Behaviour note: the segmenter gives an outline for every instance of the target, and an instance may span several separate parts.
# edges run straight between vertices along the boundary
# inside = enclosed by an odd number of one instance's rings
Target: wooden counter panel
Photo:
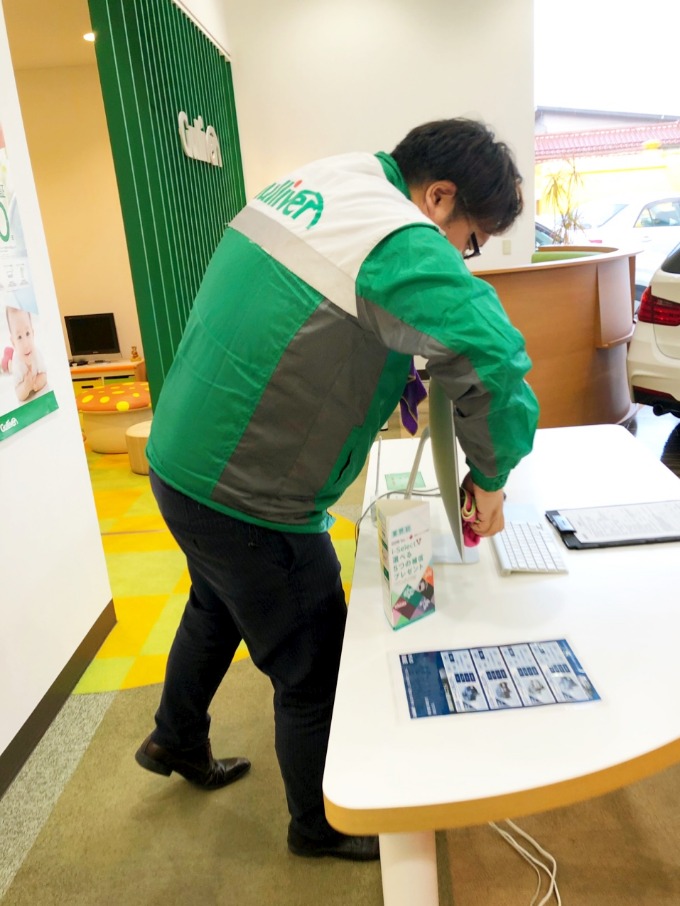
[[[620,253],[570,260],[560,267],[561,262],[499,271],[478,272],[477,276],[494,286],[512,322],[524,335],[533,366],[527,378],[538,397],[541,407],[539,428],[622,422],[633,412],[626,376],[626,341],[632,329],[633,287],[629,257]]]

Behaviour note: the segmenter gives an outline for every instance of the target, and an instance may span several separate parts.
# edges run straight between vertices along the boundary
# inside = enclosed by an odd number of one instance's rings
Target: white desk
[[[344,833],[379,833],[385,904],[438,903],[434,831],[543,811],[608,792],[680,761],[680,716],[677,669],[680,628],[678,597],[680,542],[564,552],[568,575],[499,576],[489,540],[482,540],[479,565],[435,566],[435,613],[399,631],[392,630],[384,616],[376,531],[366,516],[360,534],[324,780],[327,818]],[[406,709],[405,697],[390,666],[400,653],[554,639],[566,637],[603,700],[594,702],[411,720]],[[543,513],[546,509],[680,498],[680,481],[622,427],[606,425],[539,430],[534,451],[513,473],[507,487],[508,502],[533,503]],[[409,471],[417,441],[397,440],[382,442],[381,473]],[[428,488],[435,485],[428,443],[420,466]],[[375,488],[375,446],[368,469],[367,492]],[[440,502],[431,503],[433,526],[443,526]]]

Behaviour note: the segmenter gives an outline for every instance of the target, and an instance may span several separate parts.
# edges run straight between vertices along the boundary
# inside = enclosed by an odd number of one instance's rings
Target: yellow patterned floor
[[[150,489],[148,478],[131,472],[127,454],[100,454],[88,452],[88,460],[115,608],[117,622],[75,689],[76,693],[111,691],[163,682],[169,649],[185,604],[189,586],[189,579],[184,558],[164,524]],[[330,533],[341,563],[343,586],[348,597],[354,563],[354,524],[339,515]],[[249,656],[243,644],[236,655],[237,659]]]

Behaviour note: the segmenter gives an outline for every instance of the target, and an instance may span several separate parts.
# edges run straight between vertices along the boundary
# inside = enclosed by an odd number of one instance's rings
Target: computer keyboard
[[[566,573],[567,570],[551,529],[540,522],[506,522],[504,530],[491,537],[501,575],[509,575],[514,572],[527,573]]]

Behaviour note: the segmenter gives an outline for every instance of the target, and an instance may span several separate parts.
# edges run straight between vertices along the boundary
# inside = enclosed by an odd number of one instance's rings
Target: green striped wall
[[[172,0],[89,0],[98,66],[120,197],[142,339],[152,397],[156,399],[175,353],[195,295],[208,262],[228,222],[245,203],[245,197],[230,62]],[[221,168],[184,155],[177,118],[180,111],[186,112],[190,124],[200,115],[205,127],[212,124],[217,135],[223,164]]]

